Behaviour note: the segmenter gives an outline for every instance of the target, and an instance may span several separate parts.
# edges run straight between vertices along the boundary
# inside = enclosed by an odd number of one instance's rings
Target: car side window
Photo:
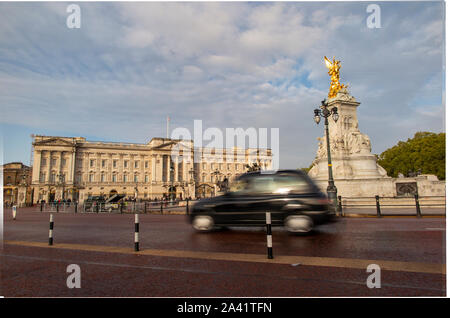
[[[275,181],[275,189],[274,193],[282,194],[293,193],[306,193],[311,191],[311,188],[309,184],[305,179],[298,175],[290,174],[281,174],[276,176]]]

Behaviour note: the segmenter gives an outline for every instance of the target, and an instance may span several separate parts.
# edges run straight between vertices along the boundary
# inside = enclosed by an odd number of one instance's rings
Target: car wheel
[[[214,227],[214,221],[212,217],[204,215],[198,215],[200,216],[195,216],[192,222],[192,225],[195,230],[201,232],[206,232],[211,231]]]
[[[299,216],[290,216],[286,218],[285,223],[285,227],[289,232],[294,233],[308,233],[312,231],[314,225],[313,221],[310,217],[302,215],[297,215]]]

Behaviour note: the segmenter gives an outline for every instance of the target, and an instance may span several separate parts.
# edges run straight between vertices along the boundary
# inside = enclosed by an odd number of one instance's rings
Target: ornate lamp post
[[[326,139],[327,153],[328,163],[328,185],[327,189],[328,197],[333,203],[335,211],[337,207],[337,189],[334,183],[332,170],[331,155],[329,138],[328,117],[331,116],[336,123],[339,118],[337,107],[332,107],[331,111],[327,108],[328,106],[326,100],[323,100],[320,109],[314,109],[314,121],[319,124],[322,116],[324,120]]]
[[[194,196],[193,194],[194,200],[196,195],[195,186],[195,176],[194,174],[195,172],[193,168],[192,167],[189,171],[189,172],[190,177],[189,184],[193,184],[194,186]],[[188,187],[189,197],[191,197],[191,193],[189,185]]]

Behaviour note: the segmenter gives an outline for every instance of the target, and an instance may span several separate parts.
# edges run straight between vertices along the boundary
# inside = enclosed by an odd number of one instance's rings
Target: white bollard
[[[268,257],[268,259],[273,259],[272,242],[271,220],[271,214],[270,212],[266,212],[266,223],[267,239]]]
[[[135,245],[135,251],[139,251],[139,216],[136,212],[135,217],[135,237],[134,241]]]

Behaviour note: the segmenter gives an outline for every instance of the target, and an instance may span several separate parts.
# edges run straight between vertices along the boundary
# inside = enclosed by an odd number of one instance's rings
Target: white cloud
[[[316,136],[323,135],[323,127],[316,126],[312,120],[312,111],[327,94],[329,80],[322,56],[335,56],[342,61],[341,80],[350,85],[350,91],[361,103],[358,112],[361,130],[370,136],[376,153],[419,128],[423,130],[444,129],[438,114],[443,108],[439,103],[442,94],[443,14],[441,5],[430,3],[382,4],[382,29],[368,29],[365,25],[366,13],[364,4],[358,3],[169,3],[82,3],[82,29],[70,30],[65,27],[65,4],[0,4],[0,103],[2,107],[1,122],[19,124],[30,127],[101,136],[107,139],[144,141],[151,137],[164,135],[165,116],[171,115],[172,124],[190,128],[194,119],[203,119],[206,127],[280,127],[282,163],[285,167],[308,166],[316,153]]]

